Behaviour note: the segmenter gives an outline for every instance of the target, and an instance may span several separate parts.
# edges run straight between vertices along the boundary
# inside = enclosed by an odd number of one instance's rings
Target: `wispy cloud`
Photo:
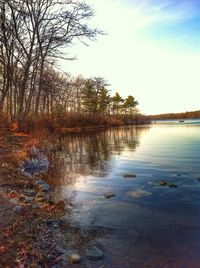
[[[200,13],[200,1],[194,0],[146,0],[142,1],[136,0],[132,0],[128,1],[130,5],[138,9],[142,14],[146,16],[151,17],[151,20],[148,21],[152,23],[158,22],[162,22],[173,23],[182,22],[192,18]],[[121,1],[121,3],[126,1]]]

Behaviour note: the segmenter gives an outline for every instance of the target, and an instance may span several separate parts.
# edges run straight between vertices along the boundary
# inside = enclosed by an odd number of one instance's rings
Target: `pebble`
[[[36,195],[36,191],[32,190],[27,190],[23,193],[27,196],[34,197]]]
[[[41,179],[40,179],[36,181],[35,184],[38,185],[42,185],[47,183],[43,180]]]
[[[40,209],[40,205],[37,203],[36,203],[32,205],[32,208],[35,209]]]
[[[33,200],[33,198],[31,197],[27,197],[29,198],[25,198],[24,202],[27,203],[31,203]]]
[[[97,261],[101,260],[104,256],[104,253],[99,249],[95,246],[92,245],[88,247],[86,254],[86,258],[92,261]]]
[[[79,264],[81,262],[81,258],[79,254],[72,254],[69,258],[70,262],[73,264]]]
[[[40,187],[42,191],[47,192],[50,190],[50,186],[47,184],[41,184]]]
[[[20,215],[24,215],[26,211],[25,207],[19,205],[15,207],[14,206],[13,212]]]
[[[56,245],[55,248],[57,253],[61,255],[67,252],[66,251],[65,249],[64,249],[60,246]]]

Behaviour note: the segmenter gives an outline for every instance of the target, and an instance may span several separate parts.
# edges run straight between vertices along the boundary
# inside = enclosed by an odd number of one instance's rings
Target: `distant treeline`
[[[152,120],[159,120],[176,119],[191,119],[200,118],[200,110],[196,111],[190,111],[189,113],[189,111],[182,113],[171,113],[165,114],[151,115],[147,116]]]

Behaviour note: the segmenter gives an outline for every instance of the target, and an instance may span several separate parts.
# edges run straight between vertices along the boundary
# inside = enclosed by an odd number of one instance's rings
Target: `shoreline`
[[[2,152],[0,164],[0,201],[1,205],[0,214],[0,239],[1,237],[0,249],[1,259],[0,266],[7,267],[26,267],[27,265],[31,267],[71,267],[72,262],[71,255],[78,253],[81,259],[81,263],[76,265],[77,268],[87,267],[85,255],[90,242],[94,240],[96,236],[102,236],[101,232],[93,233],[83,233],[82,230],[75,226],[72,226],[70,222],[70,212],[74,204],[65,205],[64,201],[54,202],[51,198],[51,185],[48,185],[45,180],[45,174],[37,177],[37,181],[33,181],[21,174],[19,167],[21,161],[26,157],[28,157],[26,144],[29,144],[34,137],[29,135],[9,132],[6,131],[0,135],[1,140],[0,149]],[[41,181],[49,187],[49,189],[42,189],[41,185],[36,182]]]

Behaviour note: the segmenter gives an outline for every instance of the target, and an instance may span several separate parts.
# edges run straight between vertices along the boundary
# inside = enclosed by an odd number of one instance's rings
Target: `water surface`
[[[182,122],[177,121],[153,124],[149,126],[113,128],[104,131],[78,134],[68,134],[63,137],[55,138],[47,142],[51,152],[50,156],[52,164],[49,178],[55,186],[54,197],[72,202],[75,206],[71,215],[72,222],[84,230],[101,229],[107,230],[106,234],[97,240],[104,249],[106,257],[105,261],[108,267],[114,268],[175,267],[179,268],[200,267],[200,183],[198,179],[200,175],[200,120],[191,120]],[[159,179],[176,184],[177,188],[158,186]],[[108,192],[114,192],[116,196],[110,199],[106,199],[102,196]],[[136,174],[136,178],[123,178],[126,173]]]

